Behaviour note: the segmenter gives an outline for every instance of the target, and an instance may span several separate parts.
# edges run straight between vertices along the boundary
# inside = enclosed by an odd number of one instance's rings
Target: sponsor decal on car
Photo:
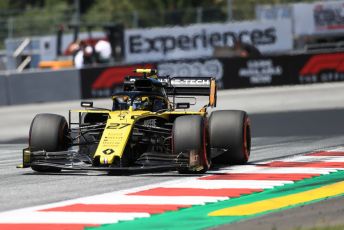
[[[155,119],[147,119],[149,120],[144,120],[143,125],[147,127],[156,127],[157,125],[157,120]]]
[[[112,155],[110,154],[114,153],[114,150],[112,149],[107,149],[102,152],[107,155]]]
[[[185,79],[171,79],[171,84],[174,86],[184,87],[201,86],[209,86],[210,84],[210,80],[208,79],[187,79],[187,77],[183,78]],[[164,82],[169,82],[169,79],[167,78],[163,79],[158,79],[159,81]]]

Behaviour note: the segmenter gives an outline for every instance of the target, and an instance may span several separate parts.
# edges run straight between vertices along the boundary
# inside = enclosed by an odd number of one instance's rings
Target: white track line
[[[167,188],[189,188],[212,189],[227,189],[231,188],[254,189],[263,189],[272,188],[275,186],[280,186],[286,184],[295,183],[292,181],[278,181],[272,180],[274,181],[268,180],[198,180],[194,179],[196,180],[190,180],[169,185],[165,186]]]
[[[313,162],[317,161],[326,162],[344,162],[344,156],[295,156],[297,157],[283,159],[283,162]]]
[[[245,165],[243,166],[235,166],[228,168],[223,168],[220,170],[209,171],[209,174],[224,173],[292,173],[301,173],[299,174],[309,173],[316,174],[314,173],[326,174],[337,171],[336,169],[328,168],[306,167],[269,167],[253,165]]]
[[[234,173],[232,174],[239,173],[262,173],[275,174],[279,173],[284,174],[284,173],[289,174],[307,174],[305,173],[314,174],[330,174],[328,173],[339,171],[336,169],[330,168],[326,168],[304,167],[267,167],[251,165],[248,165],[244,166],[239,166],[237,167],[235,166],[231,168],[225,168],[220,170],[214,171],[209,171],[209,174],[224,173]]]
[[[326,152],[344,152],[344,147],[340,147],[338,148],[333,149],[329,150],[326,150]]]

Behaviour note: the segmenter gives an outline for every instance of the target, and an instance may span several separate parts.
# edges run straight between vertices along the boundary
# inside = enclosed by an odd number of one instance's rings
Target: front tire
[[[173,132],[173,142],[172,140],[173,152],[174,154],[187,153],[187,154],[196,153],[196,155],[199,159],[199,165],[202,168],[199,170],[189,167],[190,168],[184,168],[178,169],[179,173],[203,173],[207,171],[209,167],[208,157],[207,153],[208,153],[206,145],[206,133],[204,121],[203,117],[195,115],[191,115],[187,116],[183,116],[179,117],[174,121]]]
[[[63,151],[67,150],[69,145],[68,132],[68,124],[65,118],[62,116],[54,114],[37,114],[31,124],[29,136],[29,145],[30,149],[37,150],[44,150],[48,152]],[[31,168],[35,171],[42,172],[58,172],[62,170],[53,167],[43,166],[37,166],[33,165]]]
[[[245,111],[235,110],[225,110],[221,111],[213,111],[209,119],[209,128],[210,144],[211,148],[218,149],[226,149],[226,151],[219,156],[213,159],[213,162],[219,164],[246,164],[249,160],[251,145],[251,140],[250,121],[248,116]]]

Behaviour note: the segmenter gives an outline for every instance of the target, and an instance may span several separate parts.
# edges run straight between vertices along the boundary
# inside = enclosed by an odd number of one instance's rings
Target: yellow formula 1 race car
[[[30,167],[37,172],[58,172],[62,170],[93,170],[106,171],[114,173],[135,173],[168,170],[177,170],[182,173],[204,173],[210,168],[211,164],[244,164],[248,161],[251,145],[250,124],[247,112],[236,110],[230,110],[214,111],[208,116],[207,108],[216,106],[216,81],[210,77],[167,77],[157,76],[157,70],[139,69],[135,72],[142,73],[141,77],[127,76],[123,84],[123,91],[112,95],[113,105],[111,109],[102,109],[93,107],[93,102],[81,102],[82,110],[70,111],[68,122],[63,116],[52,114],[37,114],[31,124],[29,139],[29,147],[23,150],[23,168]],[[209,102],[198,111],[189,111],[191,102],[196,102],[196,96],[209,96]],[[72,122],[72,116],[77,118]]]

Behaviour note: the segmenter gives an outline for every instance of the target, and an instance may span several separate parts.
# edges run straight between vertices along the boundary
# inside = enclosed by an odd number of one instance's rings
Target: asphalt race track
[[[251,118],[253,139],[250,162],[255,162],[308,152],[316,150],[344,145],[344,83],[332,83],[315,85],[224,91],[219,92],[218,109],[243,109],[249,112]],[[48,104],[38,104],[4,107],[0,108],[0,212],[10,210],[86,196],[132,188],[180,178],[186,176],[171,172],[124,176],[109,176],[105,173],[93,172],[67,172],[59,174],[38,174],[29,169],[16,169],[15,166],[21,162],[21,149],[26,146],[26,141],[29,125],[34,115],[41,112],[57,113],[66,115],[69,108],[78,108],[79,102],[60,102]],[[305,209],[296,208],[289,211],[290,222],[296,221],[288,227],[302,226],[304,219],[296,218],[295,211],[305,213]],[[275,225],[276,221],[280,221],[278,214],[263,216],[265,225],[260,229],[268,229]],[[257,221],[251,220],[224,227],[223,229],[228,229],[235,226],[236,229],[248,229],[252,226],[257,226]],[[109,100],[96,100],[95,105],[100,106],[105,106],[109,104]],[[325,208],[327,203],[332,207],[331,201],[321,202]],[[342,198],[337,198],[336,203],[344,203]],[[316,213],[309,212],[309,220]],[[342,209],[343,205],[337,205],[337,209]],[[323,212],[322,217],[326,218],[327,213]],[[288,215],[288,211],[284,213],[284,218]],[[332,210],[333,213],[340,210]]]

